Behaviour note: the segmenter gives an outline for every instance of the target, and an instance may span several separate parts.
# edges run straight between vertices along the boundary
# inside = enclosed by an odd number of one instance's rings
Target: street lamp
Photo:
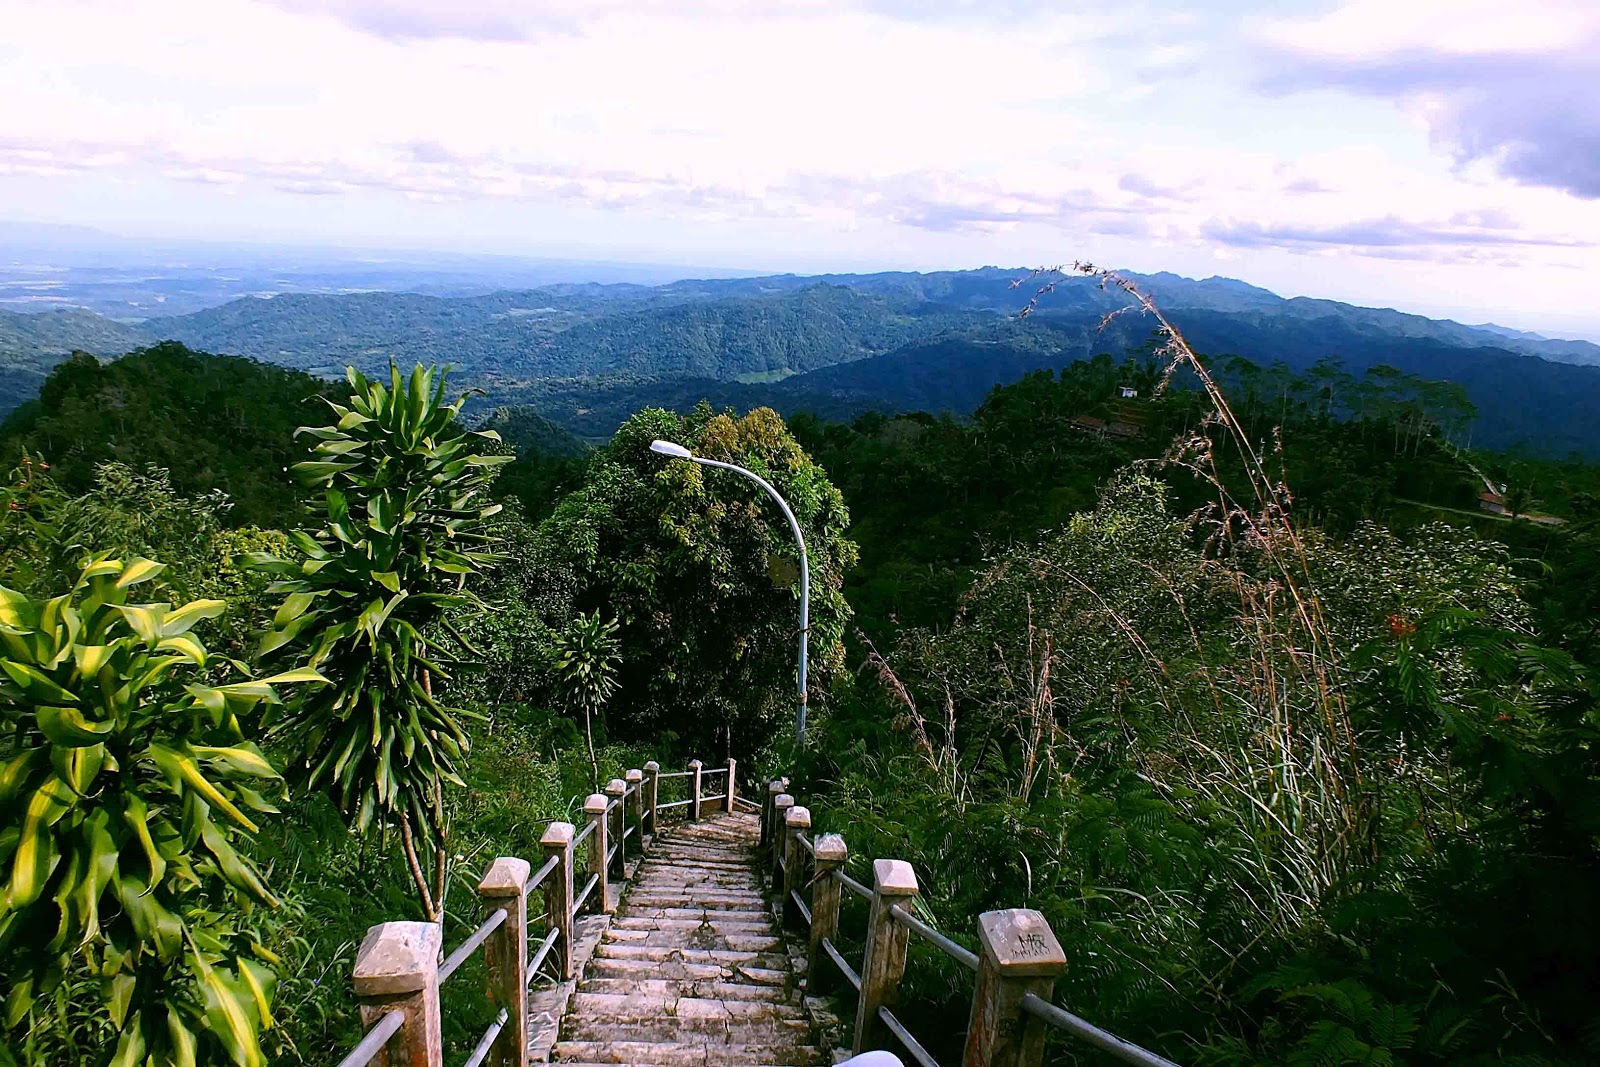
[[[807,701],[807,662],[809,615],[809,572],[807,551],[801,529],[789,505],[769,482],[748,469],[732,464],[696,456],[682,445],[659,439],[653,441],[650,447],[653,452],[672,458],[687,460],[701,465],[729,470],[745,476],[760,485],[779,506],[787,520],[798,546],[800,554],[800,579],[801,589],[798,668],[798,696],[796,730],[797,747],[804,747]]]

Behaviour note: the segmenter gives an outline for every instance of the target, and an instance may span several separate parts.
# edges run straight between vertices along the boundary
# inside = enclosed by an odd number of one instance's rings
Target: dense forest
[[[1025,905],[1045,912],[1070,956],[1057,996],[1077,1013],[1181,1062],[1200,1064],[1586,1064],[1600,1056],[1590,1004],[1600,940],[1588,906],[1599,887],[1600,465],[1538,453],[1489,451],[1472,431],[1485,394],[1407,358],[1288,359],[1239,351],[1204,360],[1172,329],[1129,357],[1035,345],[1063,328],[1045,318],[1010,331],[1012,381],[953,380],[969,401],[882,412],[819,406],[791,417],[715,393],[627,413],[597,447],[526,407],[468,409],[451,382],[426,368],[336,381],[161,344],[110,362],[74,355],[0,429],[7,478],[0,490],[0,878],[0,975],[7,1055],[21,1064],[332,1062],[360,1031],[346,979],[361,932],[378,920],[439,917],[453,942],[485,856],[534,854],[538,827],[575,811],[595,783],[646,759],[729,752],[761,774],[791,773],[827,829],[850,839],[852,868],[892,855],[931,873],[927,917],[968,944],[977,912]],[[792,504],[812,550],[813,739],[803,752],[789,745],[795,572],[792,542],[757,487],[649,451],[658,436],[763,473]],[[918,948],[905,1010],[938,1051],[957,1041],[967,980]],[[605,692],[574,682],[575,650],[597,647]],[[455,1061],[485,1019],[463,1011],[446,1020]],[[879,342],[915,352],[949,342],[895,335]],[[1054,1062],[1098,1062],[1063,1043]],[[970,301],[952,277],[941,299]],[[1491,487],[1506,515],[1479,508]]]
[[[458,384],[486,391],[476,406],[528,405],[586,439],[605,440],[637,409],[662,406],[686,414],[701,398],[742,409],[768,405],[786,416],[804,411],[844,420],[872,411],[971,414],[995,386],[1109,351],[1118,359],[1149,346],[1155,326],[1146,315],[1124,314],[1126,295],[1081,275],[988,268],[940,273],[798,276],[683,281],[662,285],[568,285],[449,298],[412,293],[283,294],[267,299],[250,297],[194,312],[123,324],[82,311],[0,316],[0,414],[31,396],[50,367],[77,348],[106,357],[164,341],[266,361],[337,380],[347,365],[381,375],[389,362],[452,365]],[[1304,375],[1321,360],[1338,359],[1357,375],[1379,365],[1462,386],[1476,411],[1468,436],[1477,444],[1556,457],[1597,454],[1587,414],[1600,405],[1600,346],[1309,298],[1286,299],[1236,280],[1158,275],[1131,277],[1154,295],[1200,351],[1217,363],[1234,356]],[[1049,300],[1029,304],[1040,283],[1051,288]]]

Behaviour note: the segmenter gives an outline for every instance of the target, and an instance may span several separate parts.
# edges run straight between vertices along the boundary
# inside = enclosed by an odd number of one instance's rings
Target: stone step
[[[771,933],[775,924],[765,916],[749,919],[725,918],[719,913],[705,913],[707,917],[672,917],[666,916],[620,915],[613,920],[610,929],[615,930],[634,930],[657,931],[677,930],[692,931],[707,928],[718,934],[750,934]]]
[[[632,1042],[691,1043],[695,1042],[725,1044],[740,1042],[757,1043],[774,1048],[807,1045],[813,1040],[809,1020],[764,1020],[747,1023],[728,1017],[699,1017],[677,1018],[664,1016],[651,1019],[615,1019],[578,1014],[568,1016],[561,1026],[560,1040],[606,1042],[613,1045]]]
[[[571,1008],[581,1018],[600,1020],[603,1025],[615,1022],[640,1022],[684,1024],[714,1021],[749,1026],[773,1024],[806,1023],[807,1018],[802,1008],[780,1002],[743,999],[723,1000],[710,997],[683,994],[676,988],[653,993],[637,989],[625,992],[607,993],[580,990],[574,997]]]
[[[747,966],[780,971],[789,965],[788,955],[726,949],[708,949],[660,946],[643,946],[603,942],[596,949],[596,959],[626,959],[651,961],[664,964],[675,961],[687,963],[700,963]]]
[[[646,977],[680,981],[694,981],[713,980],[746,982],[770,987],[783,988],[790,984],[792,976],[787,969],[757,966],[753,964],[725,964],[707,961],[626,959],[597,957],[591,960],[585,972],[587,978],[598,979],[608,978],[631,979]]]
[[[720,933],[705,926],[688,929],[654,930],[619,929],[614,926],[604,935],[603,942],[609,944],[694,949],[724,949],[742,952],[777,952],[782,946],[781,940],[769,933],[744,932]]]
[[[560,1041],[554,1047],[555,1058],[560,1062],[598,1064],[636,1064],[657,1067],[812,1067],[827,1062],[826,1052],[817,1046],[654,1042]]]
[[[637,973],[641,977],[588,977],[578,987],[578,993],[615,994],[636,994],[659,998],[685,996],[732,1001],[752,1001],[793,1004],[799,1001],[798,993],[789,993],[780,987],[754,984],[747,981],[726,981],[715,978],[674,980],[644,976],[658,973],[656,968],[648,964],[640,966]]]
[[[708,909],[696,906],[658,907],[638,906],[636,902],[627,901],[619,917],[629,921],[691,921],[697,924],[703,921],[720,922],[761,923],[770,926],[774,920],[764,905],[759,909],[744,910],[730,909]]]
[[[692,903],[699,908],[724,911],[756,911],[765,909],[765,899],[759,894],[750,892],[737,894],[695,894]],[[625,898],[631,908],[656,908],[681,907],[690,901],[683,895],[646,887],[628,893]]]

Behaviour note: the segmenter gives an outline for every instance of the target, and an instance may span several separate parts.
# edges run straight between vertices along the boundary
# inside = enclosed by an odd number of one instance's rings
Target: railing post
[[[782,861],[786,844],[786,834],[785,830],[787,813],[794,805],[793,797],[785,793],[774,798],[773,832],[771,836],[771,853],[770,857],[772,885],[774,892],[780,891],[783,883]]]
[[[545,881],[545,906],[547,917],[547,925],[559,928],[558,939],[551,951],[555,960],[560,978],[564,981],[574,977],[574,938],[576,926],[573,910],[574,890],[574,860],[572,842],[577,831],[571,823],[553,821],[546,829],[541,839],[546,858],[556,857],[559,863]]]
[[[611,912],[609,892],[609,875],[607,818],[608,798],[604,793],[594,793],[586,799],[584,809],[594,827],[589,837],[589,873],[598,878],[594,891],[595,897],[594,910],[607,914]]]
[[[699,821],[701,812],[702,780],[702,761],[695,759],[690,761],[688,768],[691,772],[689,816],[690,821]]]
[[[605,791],[614,823],[611,831],[616,849],[616,862],[611,873],[617,876],[619,881],[624,881],[626,877],[626,843],[625,839],[626,821],[626,805],[625,801],[626,785],[622,779],[612,779],[606,786]]]
[[[1067,968],[1064,952],[1045,918],[1037,911],[1025,909],[986,912],[979,916],[980,962],[962,1067],[1039,1067],[1043,1059],[1046,1026],[1043,1021],[1022,1011],[1021,1002],[1029,992],[1049,1001],[1055,980]]]
[[[491,1061],[499,1067],[528,1067],[528,1019],[526,999],[528,975],[526,883],[531,872],[530,864],[524,859],[502,857],[495,860],[479,884],[478,892],[488,914],[503,908],[507,918],[489,937],[485,944],[488,995],[492,1003],[505,1009],[508,1017],[493,1046]]]
[[[733,814],[735,810],[736,788],[736,760],[730,756],[728,761],[724,811],[728,814]]]
[[[774,780],[769,783],[763,802],[761,830],[759,846],[764,849],[770,847],[773,825],[774,801],[777,796],[785,791],[781,781]]]
[[[780,914],[789,925],[798,925],[804,920],[794,900],[794,892],[806,884],[805,871],[806,859],[810,857],[799,840],[801,834],[811,827],[811,816],[809,810],[802,806],[793,806],[786,813],[785,857]]]
[[[442,1045],[438,969],[442,938],[441,927],[436,923],[390,922],[370,927],[358,951],[352,977],[354,991],[359,1001],[363,1028],[369,1027],[390,1011],[399,1010],[404,1016],[403,1024],[374,1063],[381,1067],[442,1067]]]
[[[654,838],[658,831],[659,777],[660,768],[658,763],[652,760],[647,762],[643,769],[644,775],[643,790],[645,794],[645,824],[642,833],[649,837]]]
[[[822,939],[837,942],[842,888],[834,873],[842,869],[849,855],[845,840],[837,834],[826,834],[814,840],[814,874],[812,882],[812,918],[808,944],[807,992],[816,994],[833,985],[834,977],[831,960],[824,966],[825,952],[822,947]]]
[[[905,967],[910,929],[895,920],[889,910],[896,904],[909,904],[918,891],[917,879],[910,864],[899,860],[879,859],[874,861],[874,893],[869,917],[853,1046],[854,1054],[882,1045],[884,1028],[878,1016],[879,1007],[894,1004]]]
[[[636,836],[636,851],[641,858],[644,853],[645,834],[644,823],[643,771],[639,769],[629,769],[624,776],[626,787],[632,794],[626,804],[631,810]]]

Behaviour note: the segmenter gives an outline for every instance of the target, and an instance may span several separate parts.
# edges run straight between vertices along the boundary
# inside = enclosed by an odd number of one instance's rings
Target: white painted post
[[[736,760],[730,756],[728,761],[724,811],[728,814],[733,814],[735,810],[735,801],[737,792],[736,783]]]
[[[699,821],[701,813],[702,779],[702,762],[696,758],[689,763],[688,768],[691,772],[689,816],[690,821]]]
[[[653,839],[658,831],[659,779],[660,766],[653,760],[646,763],[643,769],[644,775],[644,790],[646,794],[646,821],[643,833]]]

